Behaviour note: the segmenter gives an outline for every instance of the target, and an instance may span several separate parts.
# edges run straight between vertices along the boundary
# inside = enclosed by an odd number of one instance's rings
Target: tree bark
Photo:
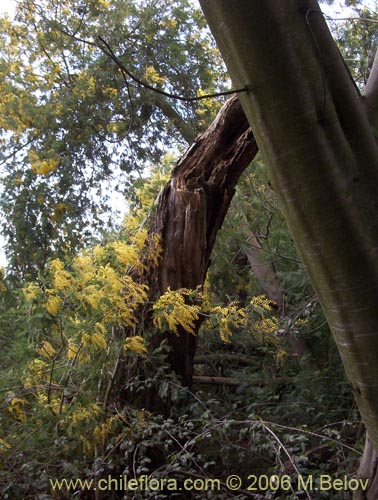
[[[364,479],[369,479],[369,483],[368,488],[366,491],[361,490],[356,492],[354,496],[353,495],[354,500],[376,500],[378,497],[378,476],[377,472],[378,462],[378,457],[374,450],[373,445],[367,434],[366,436],[365,447],[358,472],[358,477]]]
[[[284,292],[283,287],[270,265],[266,263],[263,253],[264,253],[260,240],[253,232],[250,232],[242,251],[246,256],[252,272],[255,276],[260,284],[262,290],[268,299],[275,303],[278,308],[282,310],[284,306]]]
[[[186,122],[181,116],[168,101],[168,99],[161,95],[156,93],[151,98],[152,102],[161,110],[168,119],[176,128],[180,133],[186,142],[190,144],[195,140],[196,136],[195,132]]]
[[[248,85],[249,91],[240,98],[269,171],[269,175],[301,257],[316,291],[335,339],[351,386],[374,449],[378,450],[378,239],[378,150],[366,109],[335,44],[315,0],[268,0],[260,1],[236,0],[231,4],[226,0],[199,0],[236,86]]]
[[[156,212],[152,220],[149,232],[160,235],[162,252],[159,264],[146,278],[150,291],[150,297],[153,302],[169,288],[175,290],[182,288],[196,289],[204,283],[217,233],[223,222],[231,202],[238,179],[257,153],[257,146],[245,115],[237,97],[233,97],[224,104],[213,123],[206,132],[199,136],[179,161],[173,172],[170,180],[160,195]],[[170,358],[171,366],[187,385],[191,385],[196,344],[196,336],[181,329],[178,336],[168,331],[164,335],[171,349]]]
[[[373,128],[376,138],[378,135],[378,50],[377,50],[369,77],[364,90],[364,95],[363,97],[366,110],[369,120]]]

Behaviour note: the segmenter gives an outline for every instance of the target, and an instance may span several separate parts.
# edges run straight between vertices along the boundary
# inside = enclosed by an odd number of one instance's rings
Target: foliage
[[[225,345],[218,336],[212,338],[211,331],[203,332],[202,349],[220,353],[219,362],[225,376],[239,377],[240,385],[234,389],[224,387],[219,391],[210,386],[192,393],[167,371],[168,367],[156,362],[165,353],[134,349],[136,358],[155,368],[148,377],[128,380],[129,389],[136,392],[159,381],[160,395],[171,402],[171,414],[167,416],[134,408],[132,404],[111,400],[104,409],[104,390],[98,375],[105,377],[117,355],[109,349],[105,360],[103,345],[88,351],[91,356],[91,371],[85,368],[85,358],[65,365],[64,389],[54,377],[60,370],[58,358],[54,365],[50,349],[41,338],[35,358],[24,375],[24,386],[16,390],[8,390],[3,402],[0,423],[2,429],[0,486],[2,498],[71,498],[73,491],[53,491],[50,480],[66,479],[95,481],[110,476],[117,478],[122,474],[135,478],[147,474],[154,478],[175,478],[181,488],[184,478],[217,478],[224,482],[229,474],[239,474],[246,482],[250,473],[288,475],[294,480],[293,466],[302,474],[334,473],[335,466],[340,475],[354,469],[359,454],[348,449],[350,437],[354,437],[356,416],[342,400],[348,392],[339,361],[335,358],[317,374],[315,385],[313,372],[306,374],[291,362],[279,366],[291,375],[291,380],[277,384],[271,382],[272,370],[276,370],[276,356],[271,344],[262,343],[262,338],[238,326]],[[228,361],[228,356],[234,351],[248,353],[252,364],[247,368]],[[230,492],[222,485],[217,498],[244,498],[241,492]],[[184,498],[213,498],[211,491],[191,491]],[[182,492],[160,491],[159,498],[183,498]],[[258,317],[266,307],[265,301],[259,297],[253,306]],[[75,489],[77,498],[91,498],[91,494],[77,485]],[[156,498],[156,491],[135,492],[137,498]],[[288,499],[287,492],[271,492],[265,498]],[[265,371],[266,381],[264,388],[252,382]],[[329,457],[326,461],[311,450],[318,447],[325,450]],[[116,498],[116,492],[107,492],[103,498]],[[335,425],[329,424],[331,414]],[[331,371],[328,366],[340,367]]]
[[[155,322],[164,332],[168,326],[173,336],[178,325],[190,331],[199,314],[206,316],[199,338],[202,352],[220,353],[216,366],[204,364],[205,374],[231,376],[241,381],[234,390],[223,387],[220,392],[210,386],[192,393],[170,372],[164,345],[154,349],[149,346],[149,335],[144,331],[144,339],[135,333],[140,327],[140,306],[145,304],[147,290],[130,276],[130,271],[143,271],[139,253],[144,246],[140,240],[114,240],[101,246],[96,246],[65,262],[54,258],[36,283],[29,283],[23,288],[13,320],[15,325],[27,325],[31,348],[29,356],[12,376],[14,388],[3,385],[5,396],[1,409],[0,425],[2,430],[0,486],[2,498],[69,498],[73,491],[53,491],[50,480],[77,479],[92,481],[125,474],[132,478],[151,473],[154,478],[174,478],[181,486],[185,477],[226,479],[229,474],[238,474],[246,478],[251,471],[273,474],[292,474],[291,463],[303,474],[329,472],[337,462],[340,474],[354,466],[357,455],[338,443],[345,440],[353,424],[345,421],[358,418],[350,409],[350,400],[341,403],[348,393],[339,361],[334,353],[319,369],[315,386],[312,372],[303,372],[295,356],[291,356],[287,338],[279,332],[282,322],[270,301],[256,294],[242,307],[235,301],[223,304],[207,286],[204,291],[167,291],[155,305]],[[129,396],[158,386],[159,397],[171,403],[169,417],[135,408]],[[142,376],[129,375],[124,383],[130,402],[109,395],[120,359],[129,367],[142,362],[145,368]],[[317,461],[316,455],[306,454],[310,448],[321,443],[330,454],[330,462]],[[295,325],[298,330],[318,321],[316,309],[310,309],[305,323],[299,314]],[[249,356],[250,364],[245,366],[227,360],[232,353]],[[212,491],[188,492],[187,498],[212,498]],[[142,491],[135,498],[155,498],[155,491]],[[89,498],[87,491],[76,486],[77,498]],[[218,498],[231,498],[228,490],[222,485]],[[159,498],[175,498],[175,493],[161,491]],[[272,491],[267,498],[288,498]],[[330,417],[343,423],[328,427]],[[265,389],[256,381],[263,375],[266,382]],[[324,426],[325,430],[312,432],[311,428]],[[282,377],[282,382],[272,382],[272,377]],[[104,498],[114,498],[115,493],[108,492]]]
[[[346,19],[339,21],[330,19],[329,22],[336,39],[339,47],[351,73],[352,78],[361,90],[366,83],[371,70],[375,54],[378,38],[377,16],[378,8],[377,2],[374,1],[372,6],[368,7],[359,5],[359,2],[350,2],[353,7],[353,15],[350,20]]]
[[[0,19],[1,139],[4,150],[0,159],[4,168],[2,201],[3,231],[7,239],[9,270],[20,276],[34,278],[50,257],[63,258],[67,252],[74,253],[107,225],[111,228],[108,183],[117,184],[121,192],[131,188],[134,180],[148,162],[156,163],[168,148],[183,142],[171,117],[174,112],[196,132],[203,128],[216,107],[213,101],[197,103],[171,102],[145,88],[128,77],[112,59],[101,37],[123,65],[140,79],[169,91],[190,97],[221,89],[226,79],[221,60],[209,36],[202,16],[187,0],[135,2],[128,0],[89,2],[72,1],[64,2],[24,0],[18,3],[16,21]]]
[[[129,79],[106,53],[97,36],[102,35],[124,66],[151,84],[173,92],[194,95],[222,88],[227,79],[201,16],[186,0],[135,2],[59,2],[22,0],[16,24],[2,19],[0,74],[5,175],[2,201],[5,231],[9,238],[10,270],[24,277],[23,286],[0,273],[0,344],[3,353],[0,370],[0,497],[14,499],[93,498],[93,493],[76,486],[74,491],[53,491],[50,479],[84,479],[95,482],[110,476],[175,478],[181,487],[185,478],[218,478],[224,483],[230,474],[239,474],[246,482],[249,473],[290,476],[327,473],[342,476],[356,469],[362,447],[359,418],[343,373],[337,350],[277,205],[261,159],[254,162],[241,181],[215,249],[205,286],[196,290],[169,290],[152,304],[141,276],[159,263],[160,241],[147,233],[147,220],[156,206],[156,195],[166,182],[183,139],[150,92]],[[184,387],[170,369],[168,346],[155,341],[162,332],[174,335],[182,328],[193,335],[201,321],[194,375],[221,378],[221,383]],[[117,182],[129,188],[128,213],[118,232],[95,229],[107,223],[102,211],[101,187],[119,168],[129,177],[117,177]],[[265,297],[264,285],[252,273],[246,257],[250,234],[258,235],[265,264],[276,276],[285,292],[283,308]],[[338,27],[353,61],[353,72],[365,78],[370,63],[368,37],[364,55],[358,51],[358,23]],[[211,100],[195,104],[169,103],[197,133],[202,130],[218,105]],[[137,404],[147,391],[167,405],[165,414]],[[274,489],[262,493],[266,499],[296,499],[301,496]],[[229,492],[222,483],[216,499],[245,498],[243,491]],[[185,498],[214,498],[214,491],[190,491]],[[135,492],[134,499],[156,498],[156,491]],[[182,492],[160,491],[159,498],[183,498]],[[297,340],[305,341],[304,353],[296,349]],[[98,242],[89,245],[88,240],[97,231]],[[107,492],[102,498],[117,498],[117,493]],[[141,177],[131,174],[143,168]],[[374,15],[361,10],[361,16]]]
[[[155,323],[162,331],[166,330],[171,331],[178,335],[178,326],[180,326],[186,331],[195,335],[195,322],[199,319],[200,305],[190,303],[195,296],[192,290],[184,289],[177,290],[175,291],[168,289],[157,301],[153,306],[155,319]]]
[[[246,257],[246,251],[250,245],[248,238],[253,234],[257,236],[262,246],[261,258],[277,277],[280,281],[285,293],[285,305],[286,309],[313,298],[313,292],[305,270],[297,254],[294,243],[289,234],[274,193],[267,178],[266,171],[261,159],[256,159],[247,170],[240,180],[227,217],[218,237],[214,250],[213,266],[209,269],[209,277],[212,288],[221,294],[219,299],[224,300],[228,296],[243,302],[245,296],[249,296],[261,289],[261,284],[250,270]],[[224,274],[224,269],[230,271]]]

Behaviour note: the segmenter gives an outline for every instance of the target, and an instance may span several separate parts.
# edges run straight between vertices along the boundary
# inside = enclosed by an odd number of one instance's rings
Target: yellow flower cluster
[[[68,434],[80,439],[83,446],[83,449],[86,454],[92,456],[94,452],[96,444],[96,440],[93,439],[93,431],[98,421],[101,417],[102,410],[99,404],[93,403],[86,406],[78,405],[77,409],[70,415],[67,415],[66,420],[68,424]]]
[[[8,412],[13,416],[13,418],[21,422],[25,422],[26,418],[26,413],[25,415],[24,407],[26,403],[26,400],[16,397],[10,397],[9,400],[10,400],[9,404],[7,408]]]
[[[280,339],[275,333],[279,327],[279,322],[277,317],[273,316],[273,311],[270,300],[262,295],[253,297],[250,303],[252,310],[252,314],[257,315],[258,319],[255,319],[252,325],[253,332],[259,336],[260,342],[278,347]]]
[[[41,291],[39,286],[35,283],[28,283],[22,290],[24,296],[27,301],[31,302],[36,299],[37,299]]]
[[[139,253],[137,248],[127,244],[122,241],[115,241],[112,245],[117,257],[119,264],[126,266],[134,265],[135,267],[140,265]]]
[[[268,341],[274,344],[278,344],[280,342],[279,337],[274,335],[275,332],[278,328],[278,321],[276,317],[269,318],[266,317],[254,323],[254,329],[260,337],[262,341]]]
[[[101,408],[97,403],[93,403],[85,407],[79,406],[77,410],[72,414],[71,419],[72,424],[78,424],[87,423],[92,420],[96,420],[101,413]]]
[[[54,358],[55,354],[56,356],[56,351],[55,349],[49,341],[44,341],[42,345],[38,350],[37,348],[37,353],[43,357],[47,358],[48,359]]]
[[[93,431],[93,436],[95,444],[98,444],[104,447],[106,444],[110,435],[114,434],[114,433],[119,422],[119,415],[111,416],[102,423],[96,426]]]
[[[37,174],[42,175],[47,175],[52,172],[53,172],[58,168],[59,164],[59,160],[55,158],[52,158],[41,160],[37,152],[33,150],[30,150],[28,156],[32,171]]]
[[[89,345],[85,350],[82,338],[77,341],[74,337],[68,338],[67,352],[67,356],[69,360],[73,363],[75,360],[79,364],[86,364],[90,363],[91,359],[91,354],[89,351]]]
[[[148,66],[145,71],[144,75],[144,79],[149,83],[160,85],[164,85],[165,81],[165,78],[160,76],[158,72],[151,66]]]
[[[49,365],[47,362],[40,359],[33,359],[28,365],[25,376],[23,381],[25,388],[29,388],[35,385],[40,385],[41,383],[45,383],[48,377],[49,371]]]
[[[271,312],[272,310],[271,303],[272,302],[263,295],[259,295],[261,296],[255,296],[251,299],[250,303],[253,309],[257,312],[264,314],[267,312]]]
[[[61,300],[58,296],[54,295],[49,295],[45,305],[46,310],[53,316],[57,315],[60,309],[61,304]]]
[[[70,362],[82,364],[89,363],[97,353],[107,350],[111,338],[109,334],[114,327],[135,326],[138,320],[137,310],[147,299],[147,287],[136,282],[127,273],[127,269],[141,266],[136,247],[120,241],[115,241],[103,247],[96,246],[93,250],[89,250],[74,258],[70,263],[66,264],[59,259],[55,259],[50,262],[48,270],[48,278],[43,285],[29,284],[23,291],[26,301],[43,300],[42,306],[51,316],[52,321],[59,318],[59,329],[52,325],[49,339],[43,342],[37,351],[38,355],[46,360],[52,360],[56,355],[56,351],[65,352]],[[125,347],[141,355],[145,355],[147,349],[142,338],[136,336],[133,340],[129,340]],[[31,374],[30,379],[36,378]]]
[[[232,335],[232,329],[236,328],[240,328],[246,325],[247,319],[247,313],[245,309],[239,307],[236,302],[231,302],[229,305],[224,307],[218,306],[213,307],[210,314],[214,317],[218,324],[219,332],[221,338],[224,343],[229,343]]]
[[[53,277],[53,282],[55,290],[59,291],[63,291],[70,288],[72,285],[73,276],[69,272],[65,270],[63,262],[59,259],[54,259],[50,264],[50,269],[52,273]]]
[[[73,268],[76,272],[79,280],[83,285],[84,288],[89,282],[95,278],[96,274],[96,268],[93,264],[93,260],[92,256],[83,254],[76,257],[73,262]],[[101,250],[101,247],[97,246],[93,250],[94,257],[96,261],[96,253],[97,249]]]
[[[154,322],[157,327],[162,330],[168,329],[178,335],[178,328],[181,327],[186,331],[195,335],[195,322],[198,320],[200,311],[200,306],[195,304],[191,304],[193,297],[193,290],[183,289],[173,291],[168,288],[167,292],[164,293],[153,306],[154,314]]]
[[[106,350],[107,346],[107,342],[106,337],[107,332],[106,327],[102,324],[97,322],[94,326],[93,332],[91,334],[85,333],[82,335],[82,342],[84,347],[94,347],[95,350]]]
[[[123,350],[126,351],[131,351],[141,356],[145,356],[147,353],[147,348],[145,340],[143,337],[137,335],[137,336],[130,337],[126,338],[126,339],[123,346]]]

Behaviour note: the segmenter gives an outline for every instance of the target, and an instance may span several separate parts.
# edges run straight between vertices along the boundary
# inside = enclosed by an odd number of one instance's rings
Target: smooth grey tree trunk
[[[376,477],[376,453],[378,446],[378,150],[373,131],[376,125],[377,81],[372,79],[368,85],[365,100],[361,97],[331,36],[317,2],[313,0],[233,0],[199,0],[236,87],[248,86],[249,92],[239,96],[268,169],[269,175],[301,257],[316,291],[339,349],[347,377],[354,394],[369,436],[360,471],[365,477]],[[372,487],[365,498],[376,499],[375,481],[371,481]]]

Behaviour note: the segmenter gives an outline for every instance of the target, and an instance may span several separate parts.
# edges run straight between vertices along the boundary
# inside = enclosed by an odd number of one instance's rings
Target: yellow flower
[[[68,348],[67,355],[68,359],[74,359],[77,355],[79,351],[80,347],[71,337],[68,341]]]
[[[30,150],[28,156],[32,171],[37,174],[43,175],[47,175],[57,169],[59,165],[59,159],[52,158],[41,160],[39,157],[37,152],[33,150]]]
[[[219,333],[221,338],[223,342],[228,343],[230,342],[230,338],[232,335],[232,328],[240,328],[246,325],[247,319],[247,314],[244,308],[239,308],[236,302],[231,302],[229,305],[224,307],[218,306],[213,307],[210,315],[214,315],[214,320],[218,322]]]
[[[40,292],[40,289],[38,285],[34,283],[29,283],[27,286],[22,289],[23,294],[25,297],[27,301],[31,301],[37,298]]]
[[[50,295],[45,305],[46,310],[53,316],[57,315],[59,311],[61,304],[61,299],[55,295]]]
[[[73,266],[79,275],[81,280],[80,281],[81,286],[86,285],[90,281],[94,279],[96,274],[96,269],[92,257],[88,255],[80,255],[75,257],[73,261]]]
[[[97,263],[101,263],[104,258],[106,255],[106,249],[103,247],[99,245],[96,245],[93,249],[93,251],[94,257],[97,262]]]
[[[50,264],[50,268],[52,269],[54,282],[54,286],[56,290],[63,291],[72,287],[73,283],[73,277],[69,272],[64,269],[64,264],[58,259],[54,259]]]
[[[122,265],[127,266],[138,265],[139,261],[139,256],[136,248],[121,241],[116,241],[111,244],[116,254],[118,262]]]
[[[34,385],[38,385],[45,381],[48,375],[50,369],[49,364],[44,361],[40,359],[34,359],[28,364],[27,368],[27,372],[25,377],[23,381],[25,388],[29,388]]]
[[[103,276],[102,277],[108,288],[110,289],[111,293],[118,294],[120,294],[123,286],[121,278],[113,268],[108,264],[104,267],[102,267]]]
[[[127,337],[125,341],[123,347],[124,352],[128,350],[132,351],[141,356],[145,356],[147,352],[147,348],[144,337],[139,336],[135,336],[131,337]]]
[[[160,85],[164,85],[165,81],[165,78],[160,76],[158,72],[151,66],[148,66],[145,71],[144,75],[144,79],[149,83],[157,84]]]
[[[100,323],[95,323],[93,331],[91,334],[85,333],[82,337],[82,342],[84,347],[88,347],[93,346],[95,350],[99,349],[102,350],[106,350],[107,346],[106,334],[107,332],[105,326]]]
[[[96,443],[105,446],[109,436],[115,431],[115,427],[119,420],[119,416],[111,416],[104,422],[95,427],[93,431],[93,436]]]
[[[154,313],[154,323],[162,330],[167,328],[178,335],[178,327],[180,326],[186,331],[195,335],[195,322],[199,319],[200,305],[188,304],[186,301],[195,291],[184,289],[173,291],[168,288],[167,292],[164,293],[153,306]]]
[[[37,351],[37,353],[41,355],[41,356],[49,359],[54,357],[56,353],[56,351],[49,341],[45,341],[42,345]]]
[[[277,318],[266,318],[266,317],[260,320],[255,323],[254,322],[254,327],[258,333],[262,336],[267,336],[272,334],[277,330],[278,326],[278,322]]]
[[[8,410],[12,415],[15,419],[21,422],[25,422],[26,418],[26,415],[24,411],[24,406],[27,402],[23,399],[15,397],[12,397],[12,398],[8,407]]]
[[[100,415],[101,411],[101,409],[99,405],[95,403],[93,403],[85,407],[79,407],[77,411],[73,413],[71,418],[73,424],[83,423],[84,422],[88,422],[91,420],[96,420],[99,415]]]
[[[261,296],[254,296],[250,302],[252,306],[256,311],[261,313],[265,311],[266,312],[271,312],[272,308],[271,305],[271,301],[270,301],[263,295],[259,295]]]

